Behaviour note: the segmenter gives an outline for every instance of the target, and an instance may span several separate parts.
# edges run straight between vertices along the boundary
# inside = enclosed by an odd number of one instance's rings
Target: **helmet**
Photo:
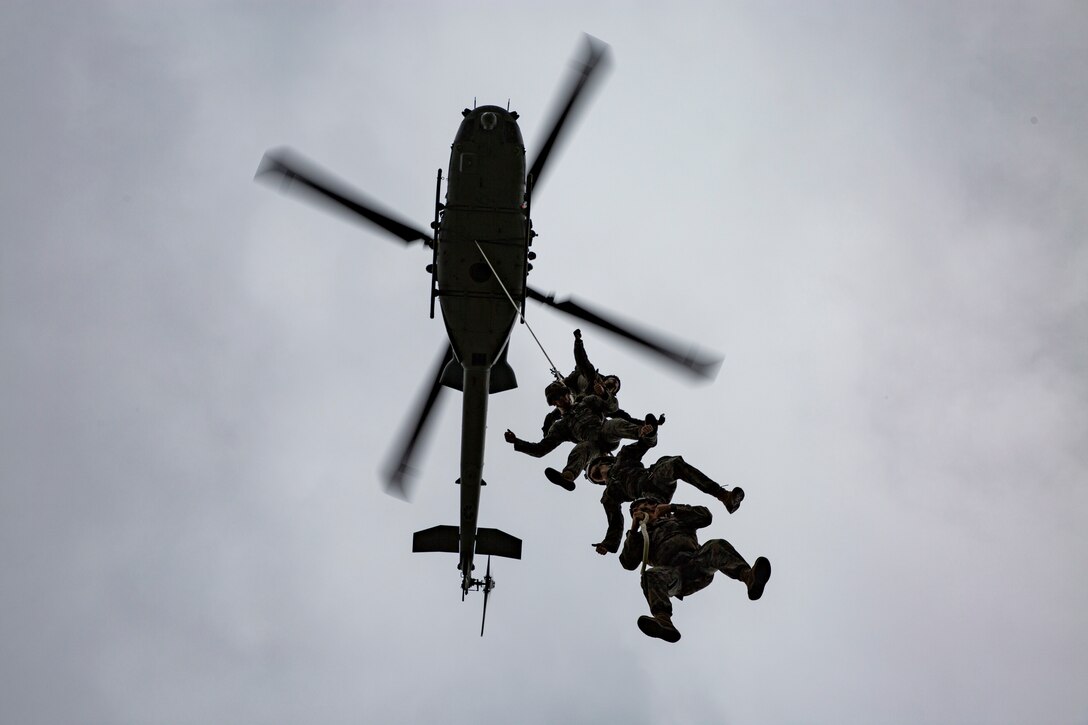
[[[592,478],[591,473],[599,464],[614,464],[615,460],[614,456],[608,455],[602,455],[593,459],[586,468],[585,477],[592,482],[600,485],[604,485],[603,482],[596,481]]]
[[[632,502],[629,509],[632,514],[638,506],[645,504],[650,504],[659,505],[667,502],[656,496],[647,496],[639,498]]]
[[[570,392],[566,385],[560,381],[554,381],[547,386],[545,390],[546,399],[549,404],[553,404],[557,400],[570,393]]]

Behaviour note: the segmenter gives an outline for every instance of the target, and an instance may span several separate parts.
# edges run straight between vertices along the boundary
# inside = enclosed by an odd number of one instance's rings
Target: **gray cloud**
[[[394,6],[8,5],[0,14],[0,77],[7,102],[0,145],[12,171],[0,180],[5,235],[0,247],[0,555],[6,583],[0,590],[0,715],[16,722],[464,722],[977,722],[1074,722],[1084,714],[1085,570],[1085,291],[1083,11],[1077,6],[730,8],[694,3],[666,11],[647,5],[543,13],[484,4],[458,11]],[[511,99],[531,145],[582,29],[613,44],[615,67],[536,204],[538,286],[573,293],[727,353],[716,383],[692,388],[588,329],[594,359],[624,375],[625,408],[668,413],[660,453],[679,453],[750,496],[733,517],[720,510],[705,537],[727,537],[747,556],[769,555],[776,574],[758,605],[727,579],[677,605],[678,646],[646,640],[633,624],[645,608],[636,577],[591,551],[605,524],[591,485],[563,495],[540,478],[541,462],[511,454],[500,432],[537,430],[547,365],[521,328],[510,353],[522,387],[492,399],[482,520],[525,539],[524,561],[497,561],[486,638],[478,638],[480,598],[460,603],[452,557],[408,554],[410,532],[455,519],[458,398],[445,395],[411,506],[380,494],[377,472],[443,339],[441,322],[426,319],[426,258],[249,181],[263,150],[288,142],[422,224],[462,106]],[[571,324],[533,309],[531,322],[551,354],[567,365]]]

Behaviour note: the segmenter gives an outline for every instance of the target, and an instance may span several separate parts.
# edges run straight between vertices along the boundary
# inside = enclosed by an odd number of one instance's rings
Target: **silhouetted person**
[[[574,480],[592,459],[614,448],[620,439],[635,439],[639,436],[640,424],[621,418],[607,418],[608,401],[599,394],[587,393],[575,398],[564,383],[557,381],[547,386],[545,393],[548,403],[555,406],[561,415],[538,442],[525,441],[517,437],[510,429],[503,434],[506,441],[513,444],[515,450],[536,457],[542,457],[567,441],[575,444],[568,457],[567,463],[562,472],[549,468],[545,469],[545,474],[550,481],[568,490],[575,489]],[[601,388],[599,381],[595,387]]]
[[[592,482],[606,486],[600,501],[606,513],[607,529],[604,539],[594,546],[599,554],[618,552],[623,529],[622,504],[646,497],[651,497],[666,503],[672,500],[679,480],[685,481],[701,491],[721,501],[730,514],[737,510],[745,495],[742,488],[726,489],[679,456],[663,456],[648,468],[642,463],[642,458],[657,442],[657,426],[664,422],[664,417],[647,416],[648,431],[644,428],[638,440],[623,447],[617,456],[605,455],[594,459],[588,467],[587,476]]]
[[[634,570],[643,563],[645,551],[647,567],[642,574],[642,588],[652,616],[639,616],[638,625],[643,634],[670,642],[678,641],[681,635],[672,622],[672,606],[670,597],[682,598],[705,588],[718,572],[746,584],[749,600],[759,600],[772,571],[767,558],[759,557],[752,566],[724,539],[714,539],[700,545],[696,531],[711,524],[712,517],[707,507],[662,503],[654,499],[641,499],[631,504],[632,526],[628,532],[619,559],[625,569]],[[647,548],[640,525],[646,518],[649,543]]]
[[[590,361],[585,351],[580,330],[576,329],[574,333],[574,355],[576,367],[562,382],[571,393],[573,400],[590,392],[606,400],[606,416],[621,418],[637,422],[618,407],[617,394],[621,386],[620,379],[614,375],[601,375]],[[546,436],[551,426],[561,417],[562,413],[559,409],[553,409],[546,417],[542,425],[542,434]],[[600,388],[596,387],[596,383],[600,383]]]

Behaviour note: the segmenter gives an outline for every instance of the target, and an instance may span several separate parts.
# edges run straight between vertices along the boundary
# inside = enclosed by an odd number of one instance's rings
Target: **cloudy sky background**
[[[1088,665],[1088,300],[1086,251],[1088,11],[1082,3],[585,3],[440,5],[428,3],[7,3],[0,7],[0,149],[8,170],[0,179],[0,572],[0,721],[21,723],[386,722],[1088,723]],[[769,556],[775,572],[760,603],[727,578],[676,606],[677,646],[643,637],[634,622],[645,610],[637,576],[591,551],[605,529],[596,486],[566,494],[542,479],[543,462],[514,454],[501,438],[507,426],[527,438],[538,430],[548,367],[525,329],[516,329],[510,357],[522,387],[492,398],[481,522],[524,538],[523,561],[496,560],[486,637],[478,637],[481,597],[461,603],[453,555],[409,553],[413,530],[456,522],[459,398],[441,400],[412,505],[384,495],[377,475],[444,339],[441,321],[428,319],[427,255],[251,182],[264,150],[288,143],[422,226],[432,218],[435,170],[445,167],[463,106],[511,101],[532,154],[584,30],[612,45],[612,69],[535,200],[535,287],[578,296],[725,354],[717,381],[694,386],[583,325],[593,361],[624,376],[624,408],[668,413],[659,446],[749,494],[737,515],[682,488],[677,501],[710,504],[716,519],[703,538],[727,537],[746,557]],[[571,322],[534,306],[530,322],[561,368],[570,365]]]

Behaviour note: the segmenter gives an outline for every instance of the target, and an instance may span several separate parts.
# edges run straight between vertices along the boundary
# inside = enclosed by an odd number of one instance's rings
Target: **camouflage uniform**
[[[584,395],[593,393],[593,384],[600,376],[596,369],[590,361],[585,351],[582,339],[577,337],[574,343],[575,370],[563,379],[564,385],[571,391],[572,397],[576,399]],[[604,415],[609,418],[618,418],[637,423],[639,422],[618,407],[618,400],[613,394],[605,393],[604,399],[607,404]],[[562,416],[562,412],[557,409],[553,409],[547,415],[542,425],[542,435],[547,436],[550,429]],[[602,452],[608,452],[615,449],[619,442],[619,438],[613,438],[611,447]],[[606,446],[609,441],[601,441]]]
[[[606,418],[608,400],[592,394],[586,394],[575,400],[570,409],[561,415],[558,421],[552,424],[542,439],[534,443],[515,438],[513,444],[516,451],[535,457],[543,457],[565,442],[574,442],[575,446],[570,453],[564,471],[575,477],[584,470],[590,460],[613,449],[620,439],[636,439],[641,425],[622,418]],[[611,449],[606,446],[613,441]]]
[[[562,381],[575,397],[592,391],[593,382],[599,377],[598,372],[589,359],[585,351],[584,344],[581,337],[576,337],[574,344],[574,355],[576,368]]]
[[[696,530],[708,526],[713,518],[707,507],[673,504],[669,515],[660,517],[648,524],[650,542],[647,568],[642,576],[642,587],[652,615],[672,616],[671,596],[680,599],[707,587],[717,571],[731,578],[750,584],[752,568],[730,543],[723,539],[714,539],[699,545]],[[624,569],[633,570],[642,564],[644,545],[641,529],[632,529],[628,533],[619,558]]]
[[[654,433],[624,447],[611,465],[601,500],[607,518],[607,531],[602,543],[607,551],[614,553],[619,550],[624,524],[622,504],[646,497],[652,497],[664,503],[671,502],[676,490],[678,479],[689,483],[702,492],[724,501],[728,498],[729,491],[689,464],[680,456],[664,456],[647,469],[642,463],[642,457],[657,443],[656,428]]]

